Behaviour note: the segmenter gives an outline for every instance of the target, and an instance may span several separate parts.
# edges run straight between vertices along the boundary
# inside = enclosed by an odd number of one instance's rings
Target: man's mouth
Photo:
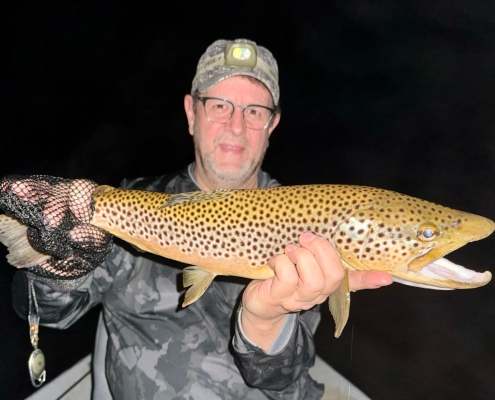
[[[244,147],[244,146],[238,144],[234,144],[222,143],[224,144],[220,144],[219,148],[220,147],[222,151],[237,154],[239,154],[243,152],[245,148]]]

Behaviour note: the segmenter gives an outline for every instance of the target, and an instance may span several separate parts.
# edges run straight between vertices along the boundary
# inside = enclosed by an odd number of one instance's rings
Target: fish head
[[[381,204],[370,205],[365,209],[358,209],[339,225],[334,237],[336,247],[344,263],[352,268],[362,270],[381,270],[389,272],[403,283],[419,286],[438,288],[453,288],[476,287],[488,283],[492,275],[488,272],[482,274],[471,271],[460,266],[451,267],[451,262],[447,268],[445,263],[435,264],[447,254],[471,242],[485,238],[495,230],[495,223],[488,218],[456,210],[404,195],[398,195],[398,199],[388,199]]]

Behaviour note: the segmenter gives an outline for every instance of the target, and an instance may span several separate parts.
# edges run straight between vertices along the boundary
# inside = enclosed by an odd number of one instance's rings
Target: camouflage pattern
[[[323,385],[316,383],[309,375],[308,370],[314,363],[315,352],[312,334],[321,318],[317,307],[292,317],[277,340],[278,345],[267,353],[251,343],[242,334],[236,316],[241,294],[248,281],[244,279],[226,278],[215,279],[204,295],[192,305],[181,309],[183,291],[178,285],[181,281],[183,265],[152,255],[138,252],[117,240],[107,261],[90,273],[85,281],[69,292],[57,292],[49,282],[33,276],[42,325],[62,329],[68,327],[98,302],[103,304],[102,316],[108,342],[96,344],[96,348],[103,349],[105,356],[95,354],[94,359],[106,363],[95,367],[95,371],[104,370],[112,397],[119,399],[319,399],[323,394]],[[199,190],[191,176],[192,166],[178,174],[158,178],[124,181],[122,186],[128,188],[155,190],[175,193]],[[14,307],[20,316],[26,317],[25,302],[27,291],[25,271],[18,271],[13,283]],[[277,182],[260,170],[259,187],[276,186]],[[102,390],[93,394],[95,399],[108,398]]]
[[[280,94],[280,90],[278,82],[278,66],[276,61],[271,52],[267,49],[261,46],[257,46],[255,42],[245,39],[237,39],[231,42],[243,43],[248,43],[254,45],[257,50],[257,62],[255,68],[225,65],[225,51],[226,45],[231,41],[223,40],[217,40],[209,46],[198,62],[196,74],[193,80],[191,92],[192,94],[197,90],[201,93],[205,92],[221,81],[236,75],[243,75],[253,77],[264,83],[271,93],[275,105],[278,105]]]

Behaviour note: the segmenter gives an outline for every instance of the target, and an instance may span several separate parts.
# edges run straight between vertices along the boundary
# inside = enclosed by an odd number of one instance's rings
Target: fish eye
[[[435,239],[441,235],[441,231],[440,230],[435,224],[431,223],[425,223],[420,226],[417,233],[418,238],[423,241],[430,241]]]

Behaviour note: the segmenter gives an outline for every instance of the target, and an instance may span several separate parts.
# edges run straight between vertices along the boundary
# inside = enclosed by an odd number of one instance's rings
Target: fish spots
[[[453,228],[458,228],[461,223],[461,219],[457,219],[457,220],[451,222],[450,226]]]
[[[182,254],[193,254],[210,259],[242,259],[251,267],[262,265],[275,254],[280,254],[288,243],[296,243],[300,234],[308,230],[329,239],[356,260],[361,259],[376,266],[395,260],[408,257],[410,252],[424,250],[416,241],[416,230],[406,227],[421,225],[426,218],[445,229],[457,229],[464,220],[458,217],[454,211],[417,199],[380,189],[341,185],[312,185],[310,186],[284,187],[250,190],[230,190],[189,194],[167,206],[170,196],[164,193],[131,191],[119,191],[101,201],[95,198],[95,212],[136,240],[155,241],[157,246],[178,248]]]

